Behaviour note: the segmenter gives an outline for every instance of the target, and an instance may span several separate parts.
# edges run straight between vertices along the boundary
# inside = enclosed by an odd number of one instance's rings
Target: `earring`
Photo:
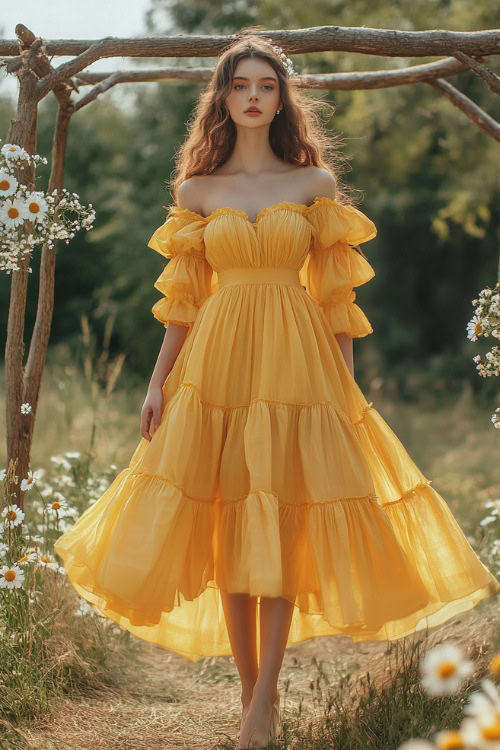
[[[276,114],[279,114],[280,112],[279,108],[276,112]]]

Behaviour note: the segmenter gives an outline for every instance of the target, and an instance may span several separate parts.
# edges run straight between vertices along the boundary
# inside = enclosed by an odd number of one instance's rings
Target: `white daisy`
[[[473,673],[473,664],[464,658],[462,650],[450,640],[433,648],[427,652],[420,665],[421,683],[424,689],[431,695],[435,696],[455,693],[461,687],[462,681]]]
[[[470,694],[469,701],[464,707],[464,714],[477,718],[482,715],[491,712],[498,714],[500,717],[500,695],[494,683],[489,678],[483,678],[480,683],[483,691],[475,691]]]
[[[33,552],[28,552],[17,561],[17,565],[23,564],[34,563],[38,561],[38,555],[36,552],[32,551]]]
[[[7,543],[1,542],[0,543],[0,557],[4,556],[8,549],[9,549],[9,545]]]
[[[467,327],[467,334],[468,338],[472,341],[476,341],[482,330],[482,322],[478,316],[474,315],[471,321],[468,322]]]
[[[80,452],[66,452],[65,455],[68,458],[80,458]]]
[[[65,514],[68,510],[68,506],[66,502],[55,499],[49,506],[48,511],[54,511],[57,515],[61,516]]]
[[[0,208],[0,220],[7,228],[14,228],[24,223],[24,222],[27,217],[27,207],[23,199],[17,198],[12,199],[8,197],[3,203],[3,204]]]
[[[463,720],[460,728],[460,732],[468,746],[472,746],[478,750],[500,750],[500,719],[498,714],[491,713],[480,718],[468,718]]]
[[[435,746],[435,750],[461,750],[466,748],[466,743],[464,738],[459,730],[445,730],[437,733],[434,738],[436,744]]]
[[[15,161],[20,160],[29,159],[29,155],[25,149],[15,144],[5,143],[1,148],[1,153],[9,160]]]
[[[71,465],[69,461],[63,457],[59,455],[55,455],[57,456],[51,456],[50,459],[54,464],[62,466],[66,469],[71,469]]]
[[[11,195],[16,192],[19,183],[15,177],[4,170],[0,169],[0,197],[7,197]]]
[[[4,480],[6,476],[6,469],[2,469],[1,471],[0,469],[0,480]]]
[[[24,512],[16,505],[10,505],[4,508],[1,515],[5,518],[6,524],[11,528],[13,528],[21,523],[25,516]]]
[[[490,515],[485,517],[479,522],[479,525],[484,526],[489,524],[497,519],[497,516]]]
[[[46,567],[57,571],[59,567],[59,564],[53,560],[50,556],[46,555],[41,555],[38,561],[38,562],[42,567]]]
[[[14,564],[11,568],[5,565],[0,568],[0,588],[5,588],[10,589],[19,588],[22,586],[24,579],[24,571],[18,566]]]
[[[434,750],[434,746],[430,743],[424,740],[420,739],[412,739],[405,742],[397,748],[400,750]]]
[[[31,405],[27,402],[26,402],[22,404],[21,405],[21,413],[26,414],[31,412],[33,410],[32,409]]]
[[[87,615],[91,615],[95,614],[94,608],[87,602],[83,599],[80,603],[79,607],[75,612],[74,614],[78,616]]]
[[[28,472],[28,477],[23,479],[20,487],[21,491],[29,490],[35,485],[38,478],[39,478],[39,473],[36,471],[34,472],[30,470]]]
[[[32,191],[25,196],[25,200],[28,212],[28,217],[31,221],[42,222],[47,212],[48,205],[42,192],[36,191]]]

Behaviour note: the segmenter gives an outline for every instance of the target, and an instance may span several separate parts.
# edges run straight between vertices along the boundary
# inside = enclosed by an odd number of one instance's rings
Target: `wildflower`
[[[31,490],[34,485],[39,477],[39,473],[28,470],[28,477],[23,479],[20,487],[21,491]]]
[[[482,323],[480,319],[477,315],[474,315],[471,321],[468,322],[467,327],[467,334],[468,338],[472,341],[476,341],[479,335],[481,335],[482,327]]]
[[[74,459],[80,458],[80,452],[66,452],[65,455],[68,458],[76,458]]]
[[[478,523],[482,526],[484,526],[498,519],[497,518],[497,517],[493,515],[489,515],[485,517]]]
[[[1,471],[0,469],[0,480],[4,480],[6,476],[6,469],[2,469]]]
[[[41,555],[38,562],[42,567],[46,567],[55,570],[57,570],[59,566],[57,562],[50,558],[50,556],[45,555]]]
[[[18,565],[23,564],[34,563],[38,561],[38,553],[33,551],[29,552],[20,558],[17,562]]]
[[[398,750],[434,750],[434,746],[430,743],[424,740],[420,739],[413,739],[403,743],[403,744],[399,746]]]
[[[10,589],[19,588],[22,586],[24,579],[24,571],[16,565],[9,567],[5,565],[0,568],[0,588],[5,588]]]
[[[477,719],[464,719],[460,729],[462,735],[467,744],[479,750],[500,750],[500,720],[498,715],[489,714]]]
[[[26,403],[21,404],[21,413],[26,414],[31,412],[32,410],[32,408],[30,404],[26,402]]]
[[[1,515],[5,518],[6,523],[8,527],[13,528],[18,525],[22,522],[25,516],[24,512],[16,505],[10,505],[4,508]]]
[[[484,678],[481,682],[483,692],[479,691],[474,691],[469,697],[469,701],[464,708],[464,714],[477,718],[483,715],[496,714],[500,719],[500,695],[495,685],[491,680]]]
[[[7,198],[0,208],[0,220],[7,228],[14,228],[24,223],[24,221],[27,217],[27,208],[24,200],[17,198]]]
[[[467,748],[465,740],[460,731],[456,730],[445,730],[437,733],[435,737],[436,747],[435,745],[435,750],[461,750]]]
[[[435,696],[454,693],[460,688],[462,681],[473,672],[473,666],[471,662],[465,659],[462,651],[454,642],[448,641],[433,648],[426,654],[420,665],[421,679],[421,684],[428,693]]]
[[[32,191],[25,196],[25,200],[29,219],[34,221],[42,222],[47,211],[48,205],[42,192]]]
[[[15,193],[18,186],[18,182],[16,178],[12,175],[11,175],[6,171],[0,168],[0,197],[7,197]]]
[[[29,159],[29,155],[25,149],[15,144],[5,143],[0,150],[3,155],[9,160],[15,161],[20,160]]]

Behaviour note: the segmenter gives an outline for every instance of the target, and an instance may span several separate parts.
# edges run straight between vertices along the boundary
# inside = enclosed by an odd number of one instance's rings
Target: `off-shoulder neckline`
[[[261,218],[273,211],[279,208],[288,208],[304,215],[312,211],[320,205],[330,205],[338,208],[350,210],[357,212],[357,208],[348,204],[342,204],[335,199],[325,196],[316,196],[311,205],[286,201],[282,201],[263,208],[257,215],[255,220],[252,221],[245,210],[226,206],[217,208],[207,216],[205,216],[189,209],[174,205],[169,208],[171,213],[190,215],[197,220],[207,224],[216,217],[227,213],[242,216],[247,222],[253,226],[257,225]]]

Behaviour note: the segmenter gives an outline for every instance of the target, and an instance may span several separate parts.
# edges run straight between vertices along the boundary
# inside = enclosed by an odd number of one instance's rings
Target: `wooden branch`
[[[91,89],[92,90],[72,105],[72,110],[74,113],[96,99],[100,94],[104,93],[118,83],[122,82],[121,79],[121,75],[118,71],[114,73],[111,73],[98,84]]]
[[[457,74],[469,70],[468,65],[463,64],[452,57],[433,62],[391,70],[368,71],[347,73],[317,74],[303,74],[292,78],[297,87],[335,90],[377,89],[416,83]],[[149,69],[109,72],[82,72],[75,77],[75,82],[79,85],[89,85],[108,80],[112,76],[117,77],[112,83],[133,83],[169,80],[184,80],[197,83],[207,83],[213,74],[213,68],[189,68],[165,67],[161,69]]]
[[[106,56],[102,54],[103,47],[105,47],[108,37],[96,42],[75,58],[61,65],[53,71],[47,74],[44,78],[40,80],[37,86],[37,95],[40,100],[66,79],[79,72],[92,63]]]
[[[500,95],[500,77],[484,65],[472,57],[463,53],[458,51],[454,53],[454,57],[465,65],[466,65],[477,75],[484,80],[493,92]]]
[[[255,35],[267,37],[282,47],[287,54],[300,54],[308,52],[343,51],[380,56],[409,57],[453,55],[458,50],[474,57],[500,54],[500,29],[465,32],[442,30],[412,31],[359,27],[321,26],[302,29],[254,31]],[[100,53],[97,59],[107,57],[215,57],[239,37],[238,33],[225,35],[177,35],[158,37],[128,38],[108,37],[98,40],[45,40],[44,45],[47,56],[65,56],[85,54],[89,49],[96,50],[98,45]],[[0,56],[15,56],[19,52],[16,40],[0,40]]]
[[[431,81],[430,79],[427,83],[449,99],[452,103],[462,111],[479,127],[497,140],[500,140],[500,124],[496,120],[486,113],[468,97],[461,92],[448,82],[441,79]]]
[[[21,479],[27,477],[34,422],[36,411],[36,403],[32,404],[32,411],[27,415],[21,413],[21,404],[27,399],[23,368],[25,315],[29,272],[29,257],[23,254],[18,263],[20,270],[12,272],[5,352],[6,408],[7,462],[18,460],[16,472],[19,480],[11,489],[15,496],[19,507],[23,508],[23,492],[20,488]],[[22,51],[20,56],[22,63],[17,73],[19,84],[19,92],[16,116],[11,120],[6,142],[18,144],[32,154],[36,152],[36,130],[37,118],[36,95],[37,77],[32,67],[36,62],[36,58],[40,45],[36,44],[35,50]],[[34,165],[28,164],[23,170],[14,168],[15,175],[19,181],[27,186],[29,190],[34,190]],[[32,224],[28,223],[26,228],[29,232]]]

